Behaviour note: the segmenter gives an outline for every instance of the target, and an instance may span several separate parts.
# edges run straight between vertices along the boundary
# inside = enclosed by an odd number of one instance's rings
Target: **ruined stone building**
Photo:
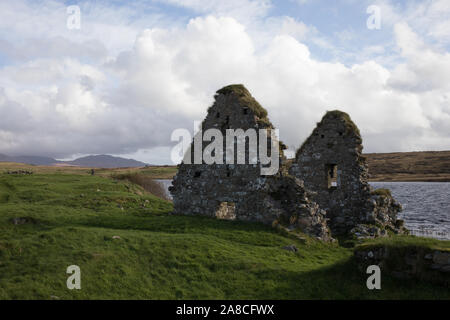
[[[396,224],[396,214],[401,208],[391,197],[374,195],[367,182],[367,167],[361,154],[362,148],[362,141],[358,130],[347,114],[337,111],[327,113],[312,134],[300,148],[290,170],[280,149],[280,158],[282,165],[277,175],[261,175],[260,153],[255,164],[249,164],[250,154],[246,144],[245,152],[246,164],[228,164],[223,153],[223,164],[208,164],[203,160],[197,164],[184,161],[180,164],[170,190],[173,197],[175,214],[202,215],[220,218],[262,222],[291,230],[297,230],[319,239],[327,241],[332,240],[329,226],[336,235],[352,232],[358,234],[379,235],[386,226],[398,231]],[[275,129],[267,117],[267,112],[250,94],[243,85],[231,85],[217,91],[213,105],[208,110],[207,115],[201,125],[202,130],[214,128],[221,131],[225,138],[227,129]],[[195,137],[187,154],[191,155],[190,159],[194,159]],[[198,145],[204,151],[210,142],[201,141]],[[272,140],[269,135],[268,140],[269,152]],[[223,140],[224,150],[228,146]]]
[[[327,112],[312,133],[297,151],[295,159],[289,171],[293,175],[304,181],[306,188],[314,192],[313,198],[322,209],[326,210],[329,223],[334,235],[357,233],[368,236],[374,236],[382,234],[388,229],[397,232],[401,231],[401,222],[397,220],[397,213],[401,210],[401,206],[393,199],[389,193],[379,194],[372,189],[368,182],[368,168],[365,159],[362,154],[362,140],[358,128],[346,113],[336,110]]]
[[[268,175],[261,175],[261,164],[258,160],[257,164],[193,164],[181,163],[170,190],[173,197],[174,207],[174,212],[180,214],[197,214],[225,219],[233,219],[260,222],[273,225],[280,224],[292,229],[298,228],[303,232],[323,240],[330,240],[330,235],[323,212],[316,203],[311,201],[300,180],[292,176]],[[214,103],[208,110],[207,116],[201,125],[201,129],[215,128],[222,131],[225,137],[225,129],[274,129],[267,116],[267,113],[242,85],[232,85],[223,88],[216,93]],[[191,149],[192,154],[195,146],[193,141]],[[202,143],[202,149],[206,147],[207,143]],[[280,154],[283,159],[282,150]]]

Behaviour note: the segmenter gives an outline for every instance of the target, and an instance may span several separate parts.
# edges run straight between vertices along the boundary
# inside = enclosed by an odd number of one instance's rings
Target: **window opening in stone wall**
[[[194,178],[197,178],[201,176],[201,171],[195,171],[194,174]]]
[[[328,189],[332,189],[337,188],[337,165],[335,164],[326,164],[325,166],[327,181],[327,185]]]

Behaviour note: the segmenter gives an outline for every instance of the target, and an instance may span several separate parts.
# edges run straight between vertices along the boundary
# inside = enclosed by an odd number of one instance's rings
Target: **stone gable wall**
[[[401,233],[405,231],[401,221],[397,219],[397,214],[402,207],[388,194],[375,194],[368,183],[368,169],[362,153],[362,140],[358,129],[347,114],[339,111],[328,112],[299,150],[292,165],[288,168],[281,149],[280,152],[280,171],[274,176],[261,176],[261,165],[259,161],[255,164],[249,164],[249,149],[245,148],[246,164],[226,164],[226,129],[266,129],[270,130],[274,128],[267,117],[267,113],[242,85],[231,85],[217,91],[214,104],[208,109],[207,116],[200,126],[203,131],[212,128],[220,130],[224,138],[223,145],[223,164],[197,164],[181,163],[170,190],[173,197],[175,214],[197,214],[220,218],[260,222],[277,226],[292,231],[297,230],[325,241],[332,240],[329,226],[333,235],[353,235],[357,237],[374,237],[387,235],[387,231]],[[203,151],[211,142],[204,141],[199,144]],[[189,152],[193,158],[194,141]]]
[[[180,214],[196,214],[222,218],[233,218],[239,220],[261,222],[267,224],[283,226],[291,230],[297,229],[314,237],[327,241],[331,240],[330,233],[324,216],[325,212],[315,203],[310,200],[302,182],[294,177],[288,176],[262,176],[260,164],[227,164],[180,164],[178,172],[173,181],[172,193],[175,213]],[[265,114],[254,107],[259,106],[244,87],[239,87],[239,91],[220,89],[216,95],[214,104],[208,109],[208,113],[202,124],[202,129],[215,128],[221,130],[224,136],[226,129],[269,129],[274,128],[267,117],[258,117]],[[202,148],[206,147],[210,142],[203,142]]]
[[[365,159],[362,155],[362,140],[358,129],[347,114],[339,111],[331,111],[326,114],[299,150],[290,169],[291,174],[303,180],[306,188],[314,192],[313,200],[317,202],[327,213],[333,234],[339,235],[352,233],[362,237],[367,236],[377,236],[385,234],[387,228],[396,232],[401,232],[396,217],[402,207],[389,195],[375,195],[368,182],[368,169]],[[336,185],[330,184],[332,180],[336,180]],[[374,225],[371,229],[369,225]]]

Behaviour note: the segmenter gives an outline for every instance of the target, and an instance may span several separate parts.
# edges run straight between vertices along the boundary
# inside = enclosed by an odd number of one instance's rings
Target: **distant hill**
[[[29,164],[36,165],[53,165],[59,162],[61,162],[53,158],[48,157],[34,156],[10,156],[2,154],[0,154],[0,162],[13,162]]]
[[[84,157],[71,161],[65,161],[65,163],[84,167],[93,167],[110,168],[133,167],[142,167],[146,165],[145,163],[131,159],[127,159],[119,157],[116,157],[108,155],[97,155],[93,156],[88,156]]]
[[[368,161],[370,181],[450,181],[450,151],[425,151],[421,152],[372,153],[364,154]],[[74,166],[100,168],[142,167],[148,164],[139,161],[106,155],[89,156],[76,159],[72,161],[59,161],[53,158],[34,156],[11,156],[0,154],[0,162],[15,162],[35,165],[56,166]]]
[[[131,159],[129,159],[107,155],[98,155],[82,157],[71,161],[60,161],[53,158],[48,157],[32,156],[11,156],[0,154],[0,162],[12,162],[23,163],[33,165],[56,166],[64,166],[69,165],[86,167],[103,168],[111,168],[134,167],[142,167],[146,165],[145,163]]]
[[[367,159],[369,170],[370,180],[375,181],[450,181],[450,151],[424,151],[422,152],[407,152],[385,153],[377,153],[363,154]]]

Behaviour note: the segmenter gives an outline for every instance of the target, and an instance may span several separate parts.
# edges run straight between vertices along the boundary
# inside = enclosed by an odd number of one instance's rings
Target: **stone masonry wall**
[[[260,222],[273,225],[282,225],[291,230],[298,230],[325,241],[332,240],[326,223],[325,212],[315,203],[309,199],[309,194],[304,188],[302,181],[286,174],[282,175],[283,169],[276,176],[261,176],[261,163],[248,164],[248,148],[246,148],[247,164],[203,164],[180,164],[178,172],[173,181],[173,186],[170,190],[173,197],[175,214],[197,214],[221,218]],[[267,113],[242,85],[231,85],[219,90],[215,96],[215,103],[208,109],[208,113],[202,124],[202,129],[215,128],[222,131],[224,138],[226,129],[260,129],[265,128],[270,130],[273,126],[267,118]],[[203,150],[210,142],[206,142],[202,144]],[[190,151],[193,155],[193,143]]]
[[[386,234],[386,229],[390,229],[396,232],[401,232],[401,223],[396,220],[397,213],[401,210],[401,206],[388,194],[382,195],[375,194],[368,183],[368,169],[365,159],[362,155],[362,140],[358,129],[347,114],[338,110],[327,112],[312,133],[297,152],[296,157],[289,172],[293,175],[304,181],[305,187],[315,193],[313,200],[319,204],[327,213],[333,234],[340,235],[352,233],[359,237],[373,237]]]

